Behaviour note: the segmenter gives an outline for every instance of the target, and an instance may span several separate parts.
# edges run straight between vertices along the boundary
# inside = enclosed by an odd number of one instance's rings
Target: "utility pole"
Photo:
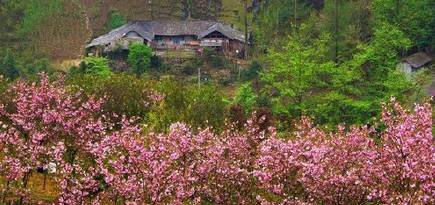
[[[202,67],[198,66],[198,87],[201,87],[201,68]]]

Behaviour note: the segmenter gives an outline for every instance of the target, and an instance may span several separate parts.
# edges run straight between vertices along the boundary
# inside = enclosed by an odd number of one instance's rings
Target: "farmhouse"
[[[93,53],[110,52],[116,49],[127,49],[131,43],[136,42],[147,44],[152,48],[157,51],[184,49],[201,52],[206,47],[218,50],[229,56],[237,56],[244,52],[244,46],[245,40],[244,33],[235,29],[231,26],[219,22],[195,20],[190,20],[186,21],[135,21],[127,24],[95,39],[91,43],[86,46],[88,50]]]

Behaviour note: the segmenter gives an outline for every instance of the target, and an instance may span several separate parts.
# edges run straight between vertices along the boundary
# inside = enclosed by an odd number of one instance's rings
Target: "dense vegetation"
[[[37,170],[57,182],[59,192],[55,194],[55,201],[61,204],[133,204],[182,204],[186,203],[241,204],[434,204],[433,181],[435,177],[431,112],[430,104],[416,105],[414,112],[406,111],[395,100],[383,105],[382,119],[378,127],[353,127],[348,130],[341,125],[334,133],[325,132],[312,124],[309,118],[302,118],[295,132],[283,138],[278,137],[276,130],[267,126],[264,116],[252,117],[244,126],[237,129],[231,127],[216,135],[209,129],[194,130],[182,123],[173,123],[167,133],[158,134],[144,130],[135,118],[105,113],[104,100],[69,91],[61,81],[50,82],[46,76],[42,76],[42,81],[37,84],[19,82],[9,91],[15,96],[12,101],[0,106],[0,136],[1,154],[0,173],[8,183],[1,184],[3,204],[14,200],[18,203],[35,203],[30,192],[29,179]],[[150,108],[161,106],[162,95],[151,90],[148,95]],[[195,108],[200,108],[202,104],[194,104]],[[195,115],[199,114],[201,110],[196,110]]]
[[[435,197],[434,189],[435,165],[431,101],[426,93],[427,86],[434,82],[435,66],[430,64],[408,75],[397,68],[402,58],[419,51],[432,52],[435,47],[435,2],[431,0],[198,0],[103,1],[83,0],[7,0],[0,2],[0,154],[0,204],[6,203],[114,204],[136,203],[143,204],[432,204]],[[196,19],[223,20],[249,33],[249,48],[246,59],[228,59],[212,49],[205,49],[199,57],[193,52],[178,50],[156,55],[148,45],[130,44],[129,51],[118,49],[106,55],[87,55],[84,45],[92,38],[135,19]]]

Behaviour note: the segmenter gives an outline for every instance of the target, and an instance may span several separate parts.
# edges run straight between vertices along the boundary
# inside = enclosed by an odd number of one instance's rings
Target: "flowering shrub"
[[[266,118],[254,116],[241,128],[230,128],[217,135],[207,128],[194,134],[189,127],[182,123],[173,124],[167,133],[155,133],[143,134],[137,120],[124,117],[120,123],[111,123],[101,110],[102,101],[79,93],[69,93],[60,81],[50,83],[46,76],[39,84],[30,84],[20,81],[10,89],[15,95],[11,105],[6,106],[0,105],[0,175],[10,182],[2,186],[2,195],[10,195],[22,202],[32,201],[27,185],[29,178],[35,171],[42,168],[46,170],[55,164],[48,176],[57,181],[61,190],[56,203],[63,204],[104,204],[108,202],[132,204],[282,204],[433,204],[435,196],[435,148],[433,144],[431,110],[430,104],[416,105],[414,112],[407,111],[394,101],[383,106],[381,130],[367,127],[339,127],[337,132],[328,133],[314,126],[308,118],[303,118],[295,133],[287,139],[278,138],[275,129],[264,127]]]

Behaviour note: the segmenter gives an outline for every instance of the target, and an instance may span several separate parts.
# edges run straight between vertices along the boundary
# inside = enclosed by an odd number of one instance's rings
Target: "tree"
[[[138,43],[133,43],[133,44],[129,46],[129,52],[127,61],[130,66],[132,70],[136,75],[138,77],[140,77],[143,73],[149,69],[151,63],[152,51],[150,47],[144,44]]]
[[[111,123],[101,110],[102,100],[71,91],[59,81],[51,82],[44,75],[39,83],[19,81],[9,91],[15,94],[7,105],[0,104],[0,173],[5,183],[0,183],[3,204],[43,204],[41,197],[33,198],[30,193],[38,185],[30,181],[37,170],[47,170],[53,163],[56,169],[47,175],[58,183],[60,191],[49,203],[64,204],[102,204],[108,201],[120,204],[181,204],[185,203],[204,204],[409,204],[435,204],[435,199],[433,191],[435,172],[434,148],[432,130],[431,104],[415,105],[413,112],[405,109],[393,99],[388,103],[382,104],[381,118],[374,127],[338,126],[335,131],[325,131],[314,125],[308,117],[302,117],[300,122],[296,123],[297,130],[281,138],[274,127],[262,127],[264,116],[253,116],[239,129],[230,128],[215,134],[210,128],[195,130],[183,123],[173,123],[166,133],[144,133],[141,126],[133,119],[125,118],[119,123]]]
[[[348,71],[337,68],[326,56],[327,50],[327,44],[330,37],[325,34],[321,39],[317,39],[310,43],[306,43],[302,37],[291,37],[285,47],[280,51],[271,51],[267,58],[270,60],[270,69],[261,74],[262,81],[266,83],[264,93],[276,93],[271,95],[273,110],[275,114],[286,116],[291,119],[298,118],[306,114],[313,115],[325,123],[330,122],[332,118],[322,119],[318,112],[314,112],[319,105],[326,102],[331,95],[340,95],[335,88],[343,83],[345,76],[349,75]],[[328,110],[322,110],[323,112],[328,113]]]
[[[8,50],[2,60],[0,66],[0,75],[2,75],[7,78],[13,80],[19,77],[19,71],[15,58],[11,52],[11,51]]]
[[[84,64],[82,64],[81,68],[79,68],[81,72],[88,75],[105,78],[109,77],[112,73],[112,72],[109,66],[109,61],[107,58],[103,57],[87,57],[83,60]]]
[[[413,45],[419,48],[423,48],[431,45],[435,45],[435,2],[431,0],[384,0],[373,0],[373,15],[375,19],[375,24],[379,24],[388,23],[392,25],[397,25],[400,30],[411,40]]]
[[[352,1],[342,0],[326,0],[324,8],[321,13],[321,15],[318,23],[320,28],[329,32],[332,36],[330,43],[330,55],[334,62],[339,63],[343,62],[351,58],[356,48],[356,45],[360,42],[366,41],[368,36],[370,35],[369,29],[370,9],[368,0],[356,0]]]
[[[257,103],[258,97],[252,88],[250,84],[244,84],[237,90],[236,95],[234,99],[234,103],[239,105],[243,107],[246,114],[250,114],[254,109]]]

